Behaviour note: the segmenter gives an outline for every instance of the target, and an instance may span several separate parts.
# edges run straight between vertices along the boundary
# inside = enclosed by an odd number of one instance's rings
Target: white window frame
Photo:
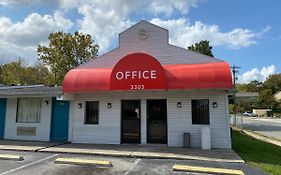
[[[35,97],[33,98],[18,98],[17,101],[17,108],[16,119],[16,123],[40,123],[41,119],[41,118],[42,98]],[[26,109],[21,109],[24,108]],[[33,108],[35,109],[32,109]]]
[[[84,120],[84,125],[99,125],[100,115],[100,102],[98,101],[86,101],[85,104],[85,112],[84,117],[85,115]],[[92,116],[88,115],[88,107],[87,103],[96,103],[97,107],[96,115],[94,116],[93,116],[94,114],[93,112]],[[95,119],[94,121],[90,122],[88,118],[89,117],[93,117]]]

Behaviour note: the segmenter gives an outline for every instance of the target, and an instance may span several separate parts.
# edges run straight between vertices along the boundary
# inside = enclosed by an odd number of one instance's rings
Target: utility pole
[[[236,127],[236,81],[237,77],[236,74],[238,73],[238,69],[241,68],[241,67],[234,65],[232,66],[231,66],[233,77],[234,91],[234,95],[233,99],[234,103],[234,124]]]

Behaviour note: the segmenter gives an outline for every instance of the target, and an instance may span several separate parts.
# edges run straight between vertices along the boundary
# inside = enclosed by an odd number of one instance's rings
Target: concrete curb
[[[244,128],[243,131],[246,131],[254,133],[262,137],[265,137],[266,138],[274,141],[281,142],[281,140],[271,137],[264,135],[255,131],[252,131]]]
[[[0,154],[0,160],[9,160],[20,161],[24,160],[23,156],[14,155],[4,154]]]
[[[54,147],[61,145],[68,144],[68,142],[66,143],[56,143],[45,146],[36,146],[14,145],[12,143],[10,144],[1,144],[0,142],[0,150],[15,151],[21,151],[36,152],[40,151],[40,150],[49,148]],[[17,141],[15,142],[19,142],[21,141]]]
[[[236,163],[245,163],[245,161],[244,160],[226,159],[213,158],[205,157],[196,156],[182,155],[175,154],[169,153],[162,154],[162,153],[157,154],[157,153],[138,152],[135,152],[129,157],[138,158],[142,158],[159,159],[167,159],[184,160],[193,160],[204,161],[219,162]]]
[[[104,167],[112,167],[112,163],[108,161],[99,160],[89,159],[70,158],[57,158],[55,161],[55,163],[59,164],[63,164],[78,165],[87,166]]]
[[[271,138],[260,134],[249,130],[243,129],[242,131],[249,136],[250,136],[262,141],[276,145],[281,147],[281,142],[277,140]]]
[[[178,165],[174,165],[173,167],[173,171],[181,171],[188,172],[205,173],[218,174],[235,175],[244,175],[243,171],[239,170],[231,169],[224,169],[220,168],[204,167],[194,166]]]
[[[35,152],[40,149],[42,149],[42,147],[38,147],[22,146],[12,146],[0,145],[0,150],[15,151],[24,151]]]
[[[245,161],[241,159],[222,159],[216,158],[202,157],[196,156],[182,155],[170,153],[160,153],[142,152],[138,152],[134,151],[130,152],[126,151],[112,151],[106,150],[108,151],[96,150],[92,150],[74,149],[66,149],[68,150],[56,148],[56,150],[52,149],[53,150],[40,150],[39,152],[63,153],[72,154],[83,154],[92,155],[107,156],[118,157],[137,158],[160,159],[165,159],[184,160],[192,160],[205,161],[218,162],[237,163],[245,163]]]
[[[256,132],[245,129],[240,129],[236,127],[232,127],[233,130],[242,132],[247,135],[256,139],[259,140],[269,143],[276,145],[281,147],[281,141],[265,136],[259,133],[256,133]]]

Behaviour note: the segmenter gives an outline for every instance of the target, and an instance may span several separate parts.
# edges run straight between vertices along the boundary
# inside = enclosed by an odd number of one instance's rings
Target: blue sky
[[[281,48],[281,19],[281,1],[271,0],[247,0],[158,0],[151,1],[147,0],[137,0],[133,1],[121,0],[116,1],[108,0],[44,0],[0,0],[0,61],[3,63],[14,60],[19,57],[24,58],[28,64],[32,64],[37,61],[36,54],[36,46],[39,44],[47,44],[47,38],[49,33],[57,31],[73,32],[78,30],[82,32],[91,34],[100,46],[100,54],[117,47],[118,34],[140,20],[144,19],[168,29],[170,33],[170,43],[181,47],[185,47],[203,39],[209,40],[213,46],[213,50],[215,57],[227,61],[232,65],[234,64],[242,67],[239,71],[239,82],[248,82],[255,79],[263,81],[271,74],[281,72]]]

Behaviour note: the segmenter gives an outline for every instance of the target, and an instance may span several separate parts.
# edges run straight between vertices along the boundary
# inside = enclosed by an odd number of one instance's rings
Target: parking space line
[[[130,168],[124,175],[128,175],[137,165],[141,160],[142,159],[137,159]]]
[[[57,156],[60,154],[55,154],[50,156],[49,156],[42,159],[38,160],[34,162],[32,162],[28,164],[21,166],[17,168],[12,169],[2,173],[0,175],[3,175],[11,173],[25,168],[41,162],[52,158]]]

